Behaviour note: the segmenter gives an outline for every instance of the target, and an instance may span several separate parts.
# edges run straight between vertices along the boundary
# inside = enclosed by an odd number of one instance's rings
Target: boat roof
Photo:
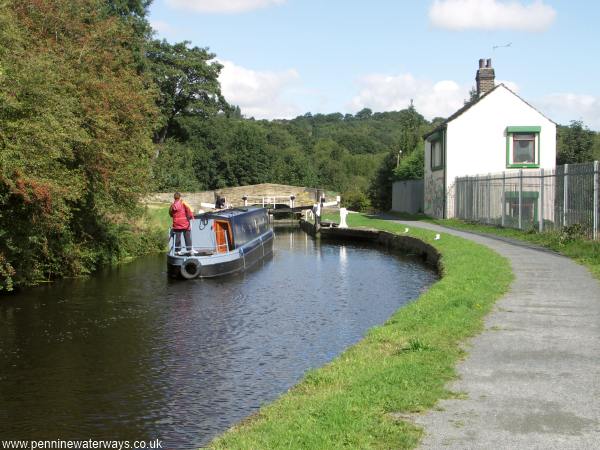
[[[245,207],[239,207],[221,210],[217,210],[209,212],[202,214],[202,216],[207,216],[213,218],[229,220],[236,217],[247,214],[252,213],[263,210],[266,211],[266,209],[262,207],[258,206],[249,206]]]

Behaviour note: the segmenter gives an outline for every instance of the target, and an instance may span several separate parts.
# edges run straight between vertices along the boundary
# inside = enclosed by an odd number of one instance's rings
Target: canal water
[[[247,273],[223,279],[185,281],[167,280],[164,255],[150,256],[82,280],[69,280],[0,299],[0,439],[44,440],[61,439],[161,440],[167,448],[192,448],[200,446],[293,386],[307,370],[321,366],[362,338],[368,329],[383,322],[398,308],[412,300],[437,279],[435,274],[416,260],[399,257],[381,250],[355,244],[319,243],[298,230],[276,230],[274,256]]]

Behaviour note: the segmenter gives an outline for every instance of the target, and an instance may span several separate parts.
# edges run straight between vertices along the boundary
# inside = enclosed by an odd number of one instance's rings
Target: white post
[[[522,229],[522,203],[523,181],[523,171],[521,168],[519,171],[519,186],[518,207],[518,225],[519,229]]]
[[[600,173],[599,172],[600,168],[600,164],[597,160],[594,163],[594,197],[593,206],[594,210],[593,219],[593,239],[598,239],[598,231],[600,218],[599,203],[600,177]]]
[[[346,218],[348,214],[348,212],[346,208],[340,208],[340,221],[339,228],[348,228],[348,226],[346,222]]]
[[[568,164],[565,164],[564,168],[563,185],[563,220],[562,227],[567,226],[567,219],[568,197]]]
[[[544,223],[543,225],[544,217],[544,190],[545,184],[544,171],[543,167],[540,171],[540,195],[539,193],[540,204],[538,214],[538,229],[540,233],[544,231]]]

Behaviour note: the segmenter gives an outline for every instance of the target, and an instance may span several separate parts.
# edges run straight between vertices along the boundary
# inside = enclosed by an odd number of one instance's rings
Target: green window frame
[[[540,138],[541,126],[509,126],[506,130],[506,168],[540,168],[540,156],[541,140]],[[524,147],[526,142],[531,142],[533,149],[534,161],[530,162],[515,162],[515,145],[519,144]]]
[[[442,170],[444,166],[444,152],[443,137],[442,133],[436,133],[429,138],[430,146],[430,167],[432,171]]]

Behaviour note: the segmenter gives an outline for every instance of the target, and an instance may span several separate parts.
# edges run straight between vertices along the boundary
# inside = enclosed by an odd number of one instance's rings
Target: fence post
[[[521,168],[519,171],[519,186],[518,207],[518,226],[521,231],[522,229],[522,203],[523,181],[523,171]]]
[[[487,188],[487,223],[490,224],[491,220],[491,173],[488,173]]]
[[[458,205],[459,201],[459,195],[458,177],[455,177],[455,192],[454,217],[457,218],[459,217],[459,209]]]
[[[544,223],[543,225],[544,217],[544,190],[545,184],[544,171],[543,167],[540,171],[540,196],[539,194],[540,201],[540,205],[538,213],[538,227],[540,234],[544,229]]]
[[[593,206],[594,210],[593,217],[593,238],[594,240],[598,239],[599,215],[600,214],[599,207],[599,201],[600,179],[600,172],[599,174],[600,165],[598,161],[594,161],[594,193]]]
[[[502,195],[501,202],[502,200],[501,211],[502,216],[501,219],[501,226],[504,227],[505,225],[505,219],[506,203],[505,199],[506,181],[506,172],[503,171],[502,176]]]
[[[563,221],[562,225],[563,227],[567,226],[567,219],[568,197],[568,164],[564,164],[563,186]]]

